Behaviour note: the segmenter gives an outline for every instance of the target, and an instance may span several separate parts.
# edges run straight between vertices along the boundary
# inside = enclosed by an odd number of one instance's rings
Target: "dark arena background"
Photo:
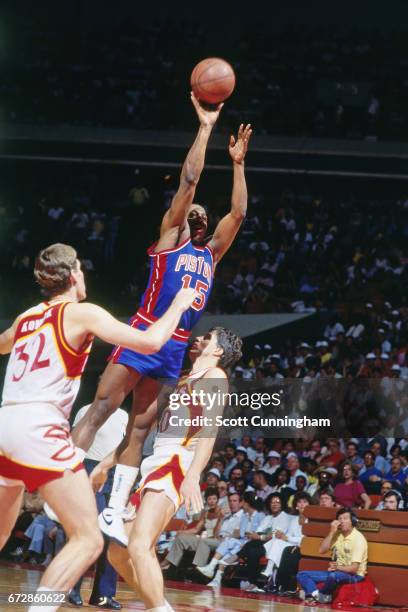
[[[333,422],[329,433],[323,429],[226,428],[219,436],[201,482],[202,491],[216,487],[217,511],[206,501],[202,517],[179,511],[160,537],[157,552],[163,567],[166,597],[175,611],[246,610],[291,612],[305,606],[297,571],[326,571],[331,555],[318,549],[340,507],[353,507],[359,521],[357,528],[368,543],[367,575],[347,598],[338,587],[331,600],[322,598],[308,604],[322,608],[377,610],[408,609],[408,227],[408,4],[404,1],[384,2],[230,2],[208,3],[69,0],[37,2],[5,2],[0,9],[0,332],[10,326],[17,315],[43,299],[33,277],[34,258],[43,247],[61,241],[77,249],[86,278],[88,298],[125,322],[137,309],[149,276],[148,248],[158,237],[160,223],[178,187],[181,167],[199,124],[190,99],[190,74],[197,62],[208,57],[222,57],[233,65],[237,81],[235,91],[225,103],[211,137],[195,201],[207,207],[210,233],[231,207],[232,167],[227,144],[241,123],[251,123],[253,132],[245,162],[248,196],[247,216],[230,250],[219,265],[206,311],[194,332],[197,336],[215,324],[231,328],[243,338],[243,356],[230,373],[231,389],[285,391],[278,416],[330,416]],[[289,527],[276,537],[296,548],[296,564],[282,555],[268,575],[268,550],[255,532],[258,554],[239,555],[213,582],[197,570],[194,556],[199,540],[223,541],[209,519],[222,510],[227,517],[232,493],[237,493],[242,515],[254,510],[274,518],[287,513],[302,533],[292,541]],[[29,604],[8,594],[35,592],[44,571],[66,539],[60,524],[45,517],[41,496],[27,493],[15,529],[0,554],[0,610],[28,610]],[[116,599],[124,611],[146,609],[137,594],[119,577],[109,578],[113,591],[104,592],[105,581],[94,581],[95,567],[91,566],[81,586],[82,605],[113,609]],[[92,400],[112,347],[96,340],[71,417]],[[152,453],[153,428],[143,448],[146,456]],[[7,355],[0,358],[1,384],[7,367]],[[246,415],[244,406],[236,406],[227,416]],[[77,591],[63,607],[80,603]],[[376,594],[372,601],[364,598],[371,588]],[[178,545],[183,554],[172,563]],[[247,546],[245,533],[236,540]],[[129,412],[129,398],[121,406]]]

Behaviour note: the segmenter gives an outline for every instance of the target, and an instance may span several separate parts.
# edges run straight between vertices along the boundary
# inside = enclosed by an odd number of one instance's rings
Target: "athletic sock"
[[[207,567],[209,568],[207,569],[215,569],[219,563],[219,559],[215,559],[214,556],[211,561],[209,563]]]
[[[57,612],[60,606],[59,604],[55,606],[49,605],[45,603],[39,604],[41,605],[33,605],[28,608],[28,612],[44,612],[45,607],[47,611],[48,612]],[[53,593],[56,591],[55,590],[44,586],[41,586],[37,589],[36,593],[40,594],[43,593]]]
[[[168,612],[168,609],[165,604],[164,606],[159,606],[152,608],[146,610],[146,612]]]
[[[131,489],[139,472],[139,468],[122,464],[117,464],[115,471],[113,484],[109,504],[110,507],[121,512],[126,507]]]
[[[264,572],[264,574],[268,576],[268,577],[272,575],[274,562],[272,560],[268,560],[268,562]]]
[[[166,599],[165,601],[165,605],[167,612],[175,612],[171,605],[170,604]]]
[[[82,463],[82,461],[83,461],[87,453],[88,452],[79,447],[76,447],[77,455]]]

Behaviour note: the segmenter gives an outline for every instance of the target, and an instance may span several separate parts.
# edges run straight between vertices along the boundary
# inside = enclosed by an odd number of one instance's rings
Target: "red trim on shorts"
[[[143,486],[140,488],[131,496],[129,501],[137,508],[140,504],[142,491],[149,488],[148,484],[152,481],[157,481],[165,477],[170,473],[171,475],[174,487],[179,497],[180,497],[180,488],[184,479],[184,475],[180,463],[179,454],[174,454],[167,463],[157,468],[147,475],[143,482]]]
[[[4,456],[0,456],[0,476],[10,479],[23,481],[28,491],[31,493],[35,491],[40,487],[55,479],[61,478],[64,474],[66,467],[63,471],[48,470],[45,468],[35,468],[26,466],[19,464]],[[67,468],[74,472],[77,472],[85,467],[82,462],[71,468]]]

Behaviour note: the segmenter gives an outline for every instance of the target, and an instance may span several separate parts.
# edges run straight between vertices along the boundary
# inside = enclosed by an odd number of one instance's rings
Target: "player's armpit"
[[[245,213],[237,211],[235,212],[230,212],[220,220],[210,241],[209,245],[214,252],[216,262],[218,263],[231,246],[245,218]]]

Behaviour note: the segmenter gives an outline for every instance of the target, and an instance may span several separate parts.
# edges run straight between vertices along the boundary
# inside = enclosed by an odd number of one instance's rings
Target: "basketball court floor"
[[[166,597],[176,612],[207,612],[211,611],[220,612],[248,611],[265,612],[312,612],[318,609],[321,612],[329,612],[329,608],[322,605],[314,607],[305,607],[299,600],[282,598],[259,594],[242,593],[239,589],[224,588],[218,593],[207,587],[191,583],[184,583],[167,581],[166,586]],[[0,612],[17,611],[26,611],[28,606],[5,603],[5,595],[12,593],[35,591],[41,577],[41,569],[24,569],[8,564],[0,566]],[[122,612],[131,612],[137,610],[145,610],[144,606],[137,597],[123,582],[119,582],[117,592],[116,599],[122,603]],[[95,607],[85,605],[89,598],[91,587],[91,579],[85,578],[81,592],[84,602],[84,606],[80,608],[71,607],[67,603],[59,609],[72,610],[95,611]],[[397,609],[385,608],[375,608],[379,612],[389,612]],[[359,612],[365,612],[375,609],[359,608]],[[47,607],[43,607],[45,612]]]

